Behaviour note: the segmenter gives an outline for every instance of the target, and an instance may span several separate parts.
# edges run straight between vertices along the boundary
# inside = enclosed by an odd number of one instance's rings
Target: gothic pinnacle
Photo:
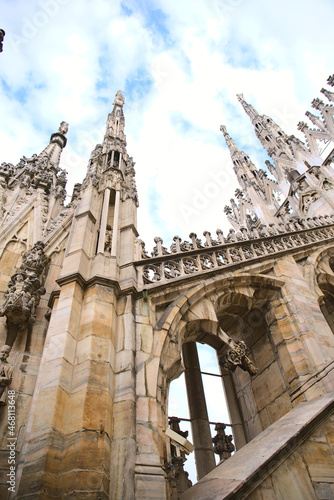
[[[230,151],[231,157],[233,154],[234,153],[239,152],[239,150],[236,144],[227,131],[226,126],[222,125],[220,126],[220,130],[223,134],[225,139],[225,141]]]
[[[125,139],[124,132],[125,120],[124,118],[123,107],[125,99],[120,89],[116,94],[113,104],[113,108],[112,112],[108,115],[107,124],[106,136],[115,137]]]
[[[247,103],[244,98],[244,96],[241,92],[241,94],[237,94],[238,101],[241,103],[244,109],[252,121],[259,117],[259,115],[258,113],[252,105]]]
[[[334,102],[334,93],[327,90],[323,88],[319,91],[322,93],[326,96],[328,100]]]
[[[69,125],[65,121],[61,122],[57,132],[53,133],[51,136],[49,144],[38,156],[45,159],[49,164],[59,165],[60,159],[61,154],[67,143],[67,138],[64,136],[67,134]]]

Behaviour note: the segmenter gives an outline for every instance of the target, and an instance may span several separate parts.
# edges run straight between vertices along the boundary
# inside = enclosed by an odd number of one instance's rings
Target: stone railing
[[[212,245],[207,237],[206,245],[200,248],[168,253],[162,246],[162,240],[156,237],[156,241],[160,255],[145,258],[135,263],[138,273],[138,283],[140,287],[146,288],[151,285],[164,284],[173,280],[185,278],[201,273],[213,271],[224,268],[251,262],[271,256],[323,242],[334,238],[334,228],[333,217],[326,216],[316,220],[314,227],[302,227],[303,221],[299,220],[298,227],[287,231],[264,236],[257,233],[246,239],[246,233],[242,233],[244,239],[221,243],[215,241]]]

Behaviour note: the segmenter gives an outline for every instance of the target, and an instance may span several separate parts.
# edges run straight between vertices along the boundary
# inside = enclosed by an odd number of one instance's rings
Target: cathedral
[[[312,100],[314,111],[305,113],[309,121],[297,124],[306,141],[285,133],[270,117],[259,113],[241,93],[238,99],[269,159],[260,170],[237,145],[224,124],[221,128],[240,187],[224,210],[231,227],[228,232],[190,234],[188,241],[175,236],[169,247],[157,236],[152,253],[147,250],[137,231],[138,196],[133,158],[127,153],[123,94],[117,91],[101,142],[92,151],[83,183],[75,185],[70,203],[65,205],[67,174],[61,166],[61,152],[66,147],[68,124],[63,122],[40,154],[22,158],[16,166],[5,162],[0,164],[0,354],[1,498],[36,499],[182,500],[265,499],[334,499],[334,105],[334,74],[321,91],[324,97]],[[230,428],[223,421],[215,423],[216,435],[212,436],[196,343],[207,344],[216,351],[230,419]],[[184,372],[193,442],[182,429],[182,419],[168,414],[169,386]],[[183,466],[191,452],[195,457],[198,482],[193,486]]]

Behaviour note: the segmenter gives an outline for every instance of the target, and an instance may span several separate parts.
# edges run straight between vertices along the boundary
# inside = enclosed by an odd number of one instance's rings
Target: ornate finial
[[[314,108],[319,110],[324,106],[324,102],[320,99],[318,98],[316,98],[312,100],[311,105]]]
[[[329,101],[333,102],[334,100],[334,93],[327,90],[323,88],[319,91],[322,93],[326,96]]]
[[[64,135],[66,135],[68,131],[69,125],[67,122],[63,121],[60,124],[58,131],[60,133]]]
[[[297,123],[297,129],[303,132],[303,131],[308,129],[309,128],[307,124],[305,122],[301,121]]]
[[[317,126],[323,130],[325,130],[325,128],[324,124],[319,118],[308,111],[305,114],[310,120],[313,124]]]
[[[330,86],[334,86],[334,74],[332,75],[330,75],[327,80],[327,82]]]

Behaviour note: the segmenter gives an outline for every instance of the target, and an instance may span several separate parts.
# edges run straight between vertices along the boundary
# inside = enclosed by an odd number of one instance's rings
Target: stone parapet
[[[143,260],[134,263],[138,271],[138,277],[139,287],[147,288],[154,285],[166,283],[198,274],[203,274],[237,265],[239,269],[245,263],[249,264],[255,261],[292,252],[297,249],[305,249],[326,242],[332,241],[334,237],[334,223],[326,223],[303,229],[295,230],[273,235],[259,236],[221,244],[208,244],[201,248],[161,255]]]
[[[261,491],[265,489],[266,498],[332,498],[333,493],[332,486],[334,467],[334,458],[330,443],[334,406],[333,393],[299,405],[268,428],[250,442],[228,460],[219,466],[181,496],[181,500],[215,500],[249,498],[253,499],[264,498]],[[315,493],[322,488],[329,492],[332,496],[319,496]],[[290,470],[286,470],[285,465],[290,462]],[[314,454],[312,458],[311,450]]]

